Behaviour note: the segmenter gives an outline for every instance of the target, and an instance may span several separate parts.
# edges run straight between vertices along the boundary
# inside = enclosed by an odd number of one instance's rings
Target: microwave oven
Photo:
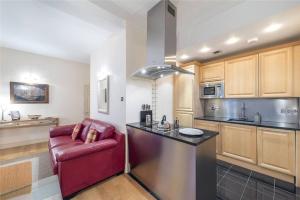
[[[224,98],[224,82],[206,82],[208,83],[204,83],[200,84],[200,98],[204,99],[215,98]]]

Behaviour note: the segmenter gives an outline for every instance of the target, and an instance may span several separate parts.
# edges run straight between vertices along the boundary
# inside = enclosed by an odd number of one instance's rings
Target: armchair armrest
[[[49,133],[50,131],[50,138],[66,135],[71,135],[75,126],[77,125],[73,124],[71,125],[67,125],[54,127],[50,128]]]
[[[118,143],[116,140],[112,139],[106,139],[104,140],[88,144],[80,144],[80,145],[69,148],[66,149],[56,153],[57,162],[58,161],[60,162],[73,159],[90,154],[98,152],[111,148],[115,147]]]

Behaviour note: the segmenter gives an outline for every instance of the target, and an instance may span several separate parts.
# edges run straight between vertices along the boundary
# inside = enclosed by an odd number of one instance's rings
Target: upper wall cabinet
[[[261,97],[288,97],[293,96],[293,62],[292,47],[287,47],[289,48],[284,48],[276,50],[265,52],[259,54],[259,83],[260,81],[259,92]]]
[[[225,97],[232,98],[237,98],[254,97],[258,96],[258,55],[251,55],[253,56],[249,56],[231,60],[229,60],[225,62]]]
[[[294,46],[293,49],[293,60],[294,58],[293,63],[294,71],[293,75],[294,81],[294,96],[299,97],[300,97],[300,45],[296,46]]]
[[[200,69],[200,82],[208,82],[224,80],[224,62],[218,62],[220,63],[216,63],[203,66]]]
[[[175,110],[178,111],[188,111],[192,112],[193,110],[194,96],[194,76],[185,74],[180,74],[176,76],[175,76],[174,80],[175,100]],[[194,67],[192,66],[190,67],[183,68],[189,71],[194,72]]]

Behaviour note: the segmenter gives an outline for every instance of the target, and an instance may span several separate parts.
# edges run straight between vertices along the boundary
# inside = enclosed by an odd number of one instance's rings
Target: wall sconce
[[[38,83],[40,80],[39,76],[35,74],[31,73],[25,73],[22,77],[22,81],[26,83],[32,84],[33,83]]]

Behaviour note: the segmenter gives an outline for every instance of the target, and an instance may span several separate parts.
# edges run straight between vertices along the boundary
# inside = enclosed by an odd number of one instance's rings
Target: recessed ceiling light
[[[161,78],[165,76],[163,75],[162,73],[160,76]]]
[[[162,67],[158,66],[157,65],[157,69],[160,69]]]
[[[230,45],[237,43],[239,40],[240,42],[240,38],[234,36],[225,41],[225,44]]]
[[[146,72],[146,69],[142,69],[141,72],[142,74],[146,74],[147,70]]]
[[[258,38],[256,37],[252,38],[251,38],[247,40],[248,45],[249,44],[256,43],[258,40]]]
[[[175,75],[178,75],[180,73],[177,71],[176,70]]]
[[[208,47],[205,46],[201,48],[200,51],[201,53],[205,53],[210,51],[211,49]]]
[[[282,27],[282,24],[276,23],[272,23],[272,24],[266,27],[263,31],[265,33],[269,33],[274,32],[278,30]]]
[[[188,59],[190,57],[188,55],[184,54],[182,56],[181,54],[181,59]]]

